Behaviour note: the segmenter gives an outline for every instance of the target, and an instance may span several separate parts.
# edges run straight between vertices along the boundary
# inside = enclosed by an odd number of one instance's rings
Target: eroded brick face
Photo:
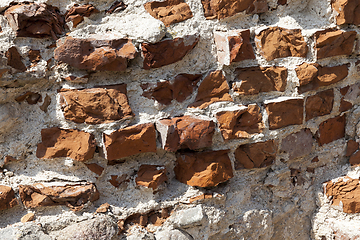
[[[332,109],[333,109],[334,97],[334,90],[332,89],[328,89],[330,90],[323,91],[316,94],[307,98],[305,104],[306,117],[306,121],[319,116],[323,116],[331,113]]]
[[[311,130],[306,128],[307,129],[303,129],[298,132],[289,135],[283,139],[281,144],[280,151],[288,154],[289,160],[291,160],[311,153],[313,145],[315,141],[311,132]]]
[[[360,11],[360,2],[357,0],[333,0],[331,5],[332,5],[333,10],[336,11],[337,15],[336,17],[336,21],[338,25],[349,24],[360,25],[360,15],[358,14]]]
[[[158,188],[160,184],[168,180],[168,179],[166,175],[166,169],[164,166],[156,165],[141,165],[138,171],[138,175],[135,180],[136,184],[139,185],[144,186],[148,188],[153,188],[151,189],[155,190]]]
[[[319,129],[317,133],[317,139],[320,146],[326,144],[327,144],[338,139],[345,137],[345,129],[346,119],[345,115],[341,115],[343,116],[338,116],[327,120],[323,122],[319,125]]]

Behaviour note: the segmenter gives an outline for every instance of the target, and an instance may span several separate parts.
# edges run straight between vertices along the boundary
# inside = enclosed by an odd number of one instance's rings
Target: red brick
[[[166,173],[166,169],[164,166],[156,165],[141,165],[138,171],[138,175],[135,180],[136,184],[139,185],[144,186],[148,188],[153,188],[151,189],[156,190],[160,184],[168,180]]]
[[[73,7],[68,10],[65,14],[65,20],[66,22],[70,22],[70,20],[73,24],[73,27],[76,28],[78,24],[80,24],[84,19],[84,17],[90,17],[92,14],[99,13],[99,12],[93,5],[89,4],[87,4],[79,6],[76,3]]]
[[[360,11],[360,1],[356,0],[333,0],[331,3],[333,10],[337,12],[336,21],[338,25],[349,24],[360,25],[360,15],[358,14]]]
[[[306,121],[319,116],[323,116],[331,113],[331,112],[333,108],[334,98],[334,90],[332,89],[328,89],[330,90],[323,91],[316,94],[312,96],[307,97],[305,104],[306,116]]]
[[[14,191],[11,187],[3,185],[0,185],[0,210],[4,210],[7,209],[12,208],[17,205],[18,205],[18,202],[15,196],[15,192]]]
[[[343,116],[338,116],[327,120],[323,122],[319,125],[319,129],[317,133],[317,139],[320,146],[324,145],[341,138],[345,137],[345,128],[346,120],[345,115],[341,115]]]

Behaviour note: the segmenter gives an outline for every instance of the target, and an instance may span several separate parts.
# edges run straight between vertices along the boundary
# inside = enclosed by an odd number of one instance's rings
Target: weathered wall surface
[[[42,0],[31,2],[1,0],[0,5],[0,217],[0,239],[292,239],[360,239],[360,183],[359,119],[360,87],[360,0],[355,0],[235,0],[170,0],[159,2],[136,0],[115,1],[111,0]]]

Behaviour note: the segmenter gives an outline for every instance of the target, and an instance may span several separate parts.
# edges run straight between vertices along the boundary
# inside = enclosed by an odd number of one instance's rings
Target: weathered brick
[[[26,67],[22,61],[22,58],[20,54],[15,46],[11,47],[10,47],[5,54],[5,55],[7,59],[7,65],[22,72],[26,71],[27,68]]]
[[[281,98],[271,101],[267,101],[265,104],[268,115],[269,129],[272,130],[284,127],[291,125],[297,125],[302,124],[303,120],[303,111],[304,99],[296,98]]]
[[[307,129],[303,129],[298,132],[289,135],[283,139],[281,144],[280,151],[281,151],[288,154],[289,156],[289,160],[291,160],[311,153],[312,147],[314,142],[315,142],[312,134],[310,130],[310,129],[305,128]]]
[[[301,29],[287,29],[279,27],[270,27],[263,30],[255,37],[255,41],[256,45],[259,50],[261,55],[268,61],[272,60],[276,58],[280,58],[292,56],[293,57],[306,57],[308,50],[307,45],[301,33]]]
[[[336,20],[336,21],[338,25],[349,24],[360,25],[360,15],[358,14],[360,11],[360,1],[356,0],[333,0],[331,3],[333,10],[337,13]]]
[[[201,83],[198,89],[198,93],[196,97],[195,102],[188,107],[197,107],[203,109],[215,102],[226,101],[233,101],[233,100],[229,93],[229,86],[224,75],[223,75],[221,70],[217,70],[219,71],[214,71],[209,73]]]
[[[346,153],[345,156],[348,157],[352,155],[354,153],[359,149],[359,143],[358,143],[354,140],[350,139],[347,143]]]
[[[346,32],[341,30],[331,29],[324,30],[315,32],[315,49],[317,53],[317,59],[321,59],[335,56],[346,55],[351,55],[355,41],[356,35],[356,31],[348,31]]]
[[[89,164],[85,163],[85,165],[89,170],[93,172],[99,176],[101,175],[104,170],[104,168],[99,165],[95,163],[91,163]]]
[[[105,123],[131,118],[134,115],[129,105],[127,95],[126,84],[120,84],[118,85],[111,85],[94,88],[80,90],[72,89],[61,89],[60,94],[60,103],[65,119],[78,123],[96,124]]]
[[[165,40],[155,43],[142,43],[141,46],[143,54],[144,61],[143,62],[143,68],[146,69],[157,68],[177,62],[183,59],[184,56],[193,49],[199,40],[198,36],[192,35],[188,35],[181,38],[177,38]]]
[[[287,69],[284,67],[252,67],[248,68],[240,68],[236,69],[236,76],[235,81],[232,86],[233,90],[238,93],[242,95],[252,95],[257,94],[261,92],[278,91],[285,91],[286,86],[287,82]]]
[[[346,120],[345,115],[341,115],[343,116],[338,116],[327,120],[323,122],[319,125],[319,129],[317,133],[317,139],[320,146],[324,145],[341,138],[345,137],[345,128]]]
[[[231,111],[222,111],[217,113],[216,116],[219,126],[222,135],[225,140],[240,138],[249,138],[253,134],[257,133],[261,133],[264,127],[262,120],[262,115],[260,111],[260,107],[256,104],[252,104],[244,108],[239,110]]]
[[[154,1],[145,3],[144,6],[145,10],[148,11],[151,16],[157,19],[158,19],[164,23],[166,27],[170,26],[172,24],[184,21],[185,20],[193,17],[193,15],[188,4],[183,0],[166,0],[162,2],[156,1]]]
[[[177,181],[178,180],[181,182],[191,186],[206,187],[213,187],[218,185],[218,184],[226,181],[233,177],[233,172],[231,162],[228,155],[228,150],[222,150],[220,151],[199,152],[195,152],[179,153],[177,156],[176,165],[174,169]]]
[[[42,142],[38,144],[36,154],[37,158],[47,159],[61,157],[68,157],[78,161],[85,161],[92,158],[94,154],[96,147],[96,143],[93,135],[89,133],[73,129],[61,129],[57,127],[42,129],[41,132]]]
[[[68,10],[65,14],[65,21],[68,22],[72,22],[74,28],[84,20],[84,17],[89,17],[93,14],[98,13],[100,12],[91,4],[87,4],[79,6],[78,4],[75,4],[73,7]]]
[[[160,184],[168,180],[166,173],[166,169],[164,166],[156,165],[141,165],[138,171],[137,175],[138,175],[135,180],[136,184],[139,185],[144,186],[148,188],[153,188],[151,189],[156,190]]]
[[[212,146],[212,138],[215,131],[215,123],[212,121],[205,120],[188,116],[183,116],[170,119],[162,119],[156,123],[156,127],[159,133],[162,146],[165,150],[174,152],[180,149],[188,149],[195,150]]]
[[[19,204],[15,196],[15,192],[14,191],[11,187],[3,185],[0,185],[0,210],[3,210],[11,208]]]
[[[341,99],[339,112],[343,112],[351,109],[353,105],[353,104],[351,103],[356,102],[360,99],[360,85],[359,83],[355,83],[355,84],[350,85],[340,89],[340,92],[342,96]]]
[[[247,169],[256,168],[262,168],[270,165],[274,163],[276,156],[278,145],[273,139],[268,141],[241,145],[235,150],[235,169],[237,170],[245,168]]]
[[[334,99],[334,90],[332,89],[328,89],[330,90],[323,91],[316,94],[312,96],[307,97],[305,104],[306,117],[306,121],[319,116],[323,116],[331,113],[333,107]]]
[[[103,135],[104,143],[104,149],[108,160],[108,164],[114,164],[118,162],[116,160],[133,155],[140,153],[151,152],[156,152],[156,133],[154,124],[150,123],[140,124],[133,126],[128,127],[115,131],[109,135],[105,134]]]

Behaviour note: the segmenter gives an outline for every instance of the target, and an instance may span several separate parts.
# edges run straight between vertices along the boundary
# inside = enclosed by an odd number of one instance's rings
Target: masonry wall
[[[360,183],[359,119],[360,87],[360,0],[247,0],[169,0],[160,2],[141,0],[108,1],[64,0],[46,0],[29,2],[1,0],[0,8],[0,235],[2,239],[299,239],[360,239]]]

